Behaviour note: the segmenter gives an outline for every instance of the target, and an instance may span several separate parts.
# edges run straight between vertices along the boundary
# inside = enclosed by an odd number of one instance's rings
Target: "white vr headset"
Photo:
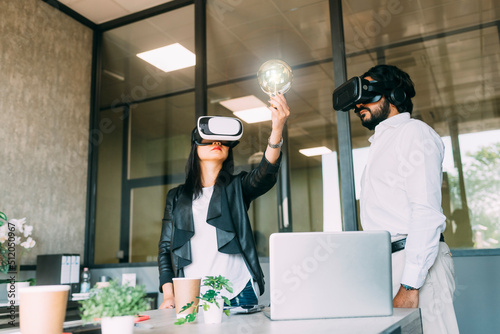
[[[193,143],[201,143],[202,140],[221,141],[236,142],[233,147],[237,144],[238,140],[242,137],[243,131],[243,126],[240,120],[231,117],[213,116],[203,116],[198,118],[197,126],[193,131],[191,139]]]

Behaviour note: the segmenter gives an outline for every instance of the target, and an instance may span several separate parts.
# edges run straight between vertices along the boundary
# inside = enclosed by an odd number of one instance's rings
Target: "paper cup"
[[[35,286],[22,288],[19,290],[20,296],[19,316],[20,320],[20,329],[22,334],[61,334],[63,330],[63,325],[65,317],[69,290],[71,286],[65,285],[49,285],[45,286]]]
[[[177,318],[184,317],[192,312],[194,308],[198,306],[199,301],[198,297],[200,293],[201,278],[173,278],[174,296],[175,306]],[[193,306],[186,310],[180,313],[181,309],[190,302],[194,302]]]

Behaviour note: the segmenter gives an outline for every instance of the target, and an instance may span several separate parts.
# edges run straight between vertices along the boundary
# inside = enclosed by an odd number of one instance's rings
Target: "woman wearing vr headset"
[[[233,149],[237,144],[235,137],[213,134],[209,128],[206,132],[200,122],[201,118],[192,133],[191,151],[186,165],[186,180],[184,184],[168,191],[159,247],[159,257],[160,290],[164,295],[164,300],[159,309],[175,307],[172,277],[200,277],[221,275],[229,279],[233,286],[233,292],[225,296],[230,299],[232,306],[258,305],[257,296],[264,292],[264,281],[247,212],[251,201],[262,195],[272,188],[276,182],[281,159],[282,131],[290,112],[286,100],[281,93],[270,98],[273,107],[269,108],[272,114],[272,130],[265,153],[258,167],[251,171],[233,175]]]

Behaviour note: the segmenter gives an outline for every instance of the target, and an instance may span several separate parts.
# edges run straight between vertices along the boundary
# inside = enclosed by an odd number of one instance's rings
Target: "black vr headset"
[[[203,116],[198,118],[197,127],[193,130],[191,138],[192,143],[199,145],[203,145],[202,142],[203,139],[212,141],[229,142],[227,146],[232,147],[236,146],[239,142],[238,140],[242,137],[243,131],[243,126],[240,120],[231,117],[213,116]]]
[[[333,100],[333,108],[338,111],[348,111],[354,108],[358,104],[364,104],[377,102],[385,95],[390,103],[396,106],[400,105],[406,101],[406,92],[400,87],[388,86],[388,83],[384,83],[375,81],[369,81],[360,77],[353,77],[334,90],[332,98]]]

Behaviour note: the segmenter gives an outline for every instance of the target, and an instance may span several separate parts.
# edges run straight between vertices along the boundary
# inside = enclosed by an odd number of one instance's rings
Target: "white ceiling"
[[[93,22],[99,24],[116,19],[131,14],[159,5],[172,1],[173,0],[59,0],[59,2],[67,6],[76,12]]]

